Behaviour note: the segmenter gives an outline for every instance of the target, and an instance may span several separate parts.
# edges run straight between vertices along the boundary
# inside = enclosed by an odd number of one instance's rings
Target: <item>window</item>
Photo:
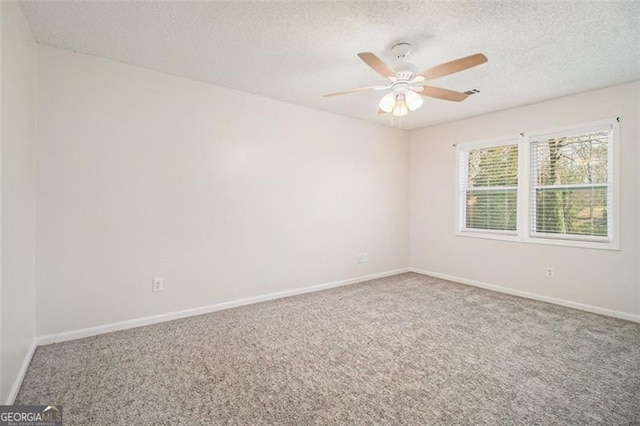
[[[552,132],[522,133],[519,138],[458,145],[459,183],[458,204],[459,220],[457,234],[462,235],[536,243],[612,249],[618,249],[616,178],[618,174],[616,166],[617,121],[609,121]]]
[[[515,234],[517,221],[518,148],[517,143],[511,143],[502,145],[468,150],[463,152],[463,168],[465,172],[462,189],[464,212],[464,230],[481,230],[510,231]]]
[[[560,136],[544,136],[531,138],[531,188],[530,193],[532,210],[530,232],[530,236],[552,238],[562,236],[566,238],[594,240],[608,239],[610,235],[609,212],[611,208],[609,172],[609,152],[611,128],[579,131]]]

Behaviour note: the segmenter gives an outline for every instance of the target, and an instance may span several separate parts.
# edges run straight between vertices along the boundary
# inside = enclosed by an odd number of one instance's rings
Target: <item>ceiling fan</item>
[[[461,58],[435,66],[420,73],[415,65],[405,61],[406,56],[411,52],[411,44],[404,42],[398,42],[391,49],[395,56],[400,60],[400,64],[394,69],[390,67],[374,54],[370,52],[357,53],[361,59],[385,79],[383,85],[365,87],[323,95],[327,97],[373,90],[381,91],[391,89],[379,102],[379,113],[391,113],[395,116],[403,116],[419,108],[423,102],[421,95],[451,101],[460,102],[467,98],[469,94],[453,91],[448,89],[427,85],[426,82],[448,75],[462,71],[487,62],[486,56],[480,53]]]

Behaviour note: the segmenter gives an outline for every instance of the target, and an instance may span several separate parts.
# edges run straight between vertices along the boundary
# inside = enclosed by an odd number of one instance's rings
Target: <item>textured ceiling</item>
[[[422,69],[481,51],[490,59],[488,63],[457,74],[436,80],[432,84],[460,91],[476,88],[482,92],[458,103],[426,98],[424,107],[402,118],[402,128],[412,129],[616,84],[640,79],[640,2],[442,2],[346,2],[321,1],[309,2],[189,2],[181,1],[94,2],[24,1],[20,3],[38,42],[204,81],[307,107],[381,123],[389,123],[391,116],[377,114],[377,102],[384,92],[369,92],[322,99],[322,94],[381,83],[381,78],[355,55],[359,52],[372,51],[393,66],[394,62],[389,47],[398,40],[410,41],[415,49],[408,59]]]

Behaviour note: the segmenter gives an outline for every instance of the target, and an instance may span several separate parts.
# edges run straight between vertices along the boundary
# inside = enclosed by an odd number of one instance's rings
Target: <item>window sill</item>
[[[503,233],[498,232],[464,231],[459,230],[454,234],[457,236],[504,241],[520,243],[559,246],[602,250],[617,251],[621,250],[618,242],[614,241],[603,242],[587,241],[564,239],[557,239],[534,237],[521,237],[515,234]]]

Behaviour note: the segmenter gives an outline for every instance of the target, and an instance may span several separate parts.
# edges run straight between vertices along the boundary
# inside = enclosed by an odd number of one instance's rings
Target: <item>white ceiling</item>
[[[204,81],[324,111],[381,123],[390,123],[390,115],[377,115],[377,102],[384,92],[367,92],[323,99],[322,94],[381,83],[381,78],[355,55],[359,52],[372,51],[393,66],[389,48],[396,40],[410,41],[415,49],[408,59],[422,69],[482,51],[488,58],[489,63],[437,80],[432,84],[460,91],[476,88],[482,92],[458,103],[426,98],[424,107],[402,119],[402,128],[412,129],[616,84],[640,79],[640,2],[605,1],[557,2],[429,2],[425,1],[381,2],[322,1],[272,2],[189,2],[185,1],[73,2],[22,0],[21,5],[38,42]]]

